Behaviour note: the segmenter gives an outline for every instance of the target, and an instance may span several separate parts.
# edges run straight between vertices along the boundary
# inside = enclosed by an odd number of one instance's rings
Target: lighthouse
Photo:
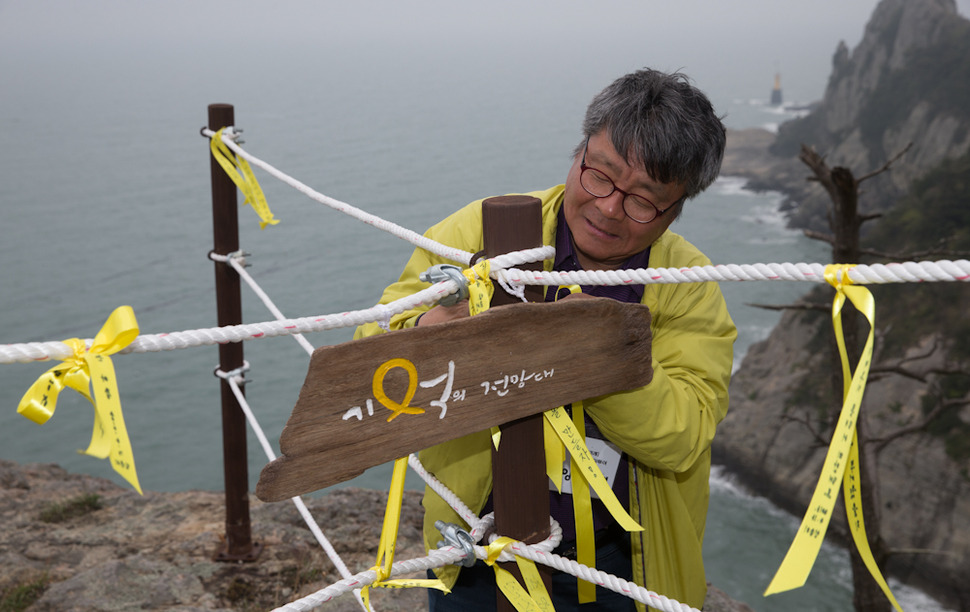
[[[782,103],[782,93],[780,81],[780,73],[776,73],[775,77],[774,86],[772,90],[770,100],[770,104],[774,106],[780,106]]]

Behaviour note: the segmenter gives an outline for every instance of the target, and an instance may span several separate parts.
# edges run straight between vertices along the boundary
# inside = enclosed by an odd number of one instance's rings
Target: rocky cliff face
[[[834,52],[832,73],[823,99],[810,115],[782,125],[771,151],[782,160],[794,159],[803,143],[825,155],[830,166],[846,166],[858,177],[876,170],[912,143],[908,151],[891,171],[868,182],[860,204],[863,212],[885,211],[912,181],[944,160],[955,158],[970,150],[970,30],[970,23],[958,14],[953,0],[884,0],[876,7],[858,47],[851,51],[843,44]],[[827,199],[820,188],[782,176],[768,179],[765,186],[790,193],[792,201],[792,223],[796,226],[824,230]]]
[[[822,470],[832,420],[841,405],[832,388],[831,373],[837,366],[828,355],[831,327],[829,314],[813,311],[788,311],[768,339],[752,346],[730,384],[731,408],[714,441],[714,461],[738,476],[745,485],[800,517],[805,511]],[[951,458],[939,436],[917,431],[887,443],[876,457],[881,533],[891,548],[905,552],[891,558],[888,570],[893,576],[927,590],[955,609],[970,609],[970,586],[966,582],[970,548],[970,461]],[[876,439],[922,418],[922,397],[927,385],[901,376],[872,375],[868,383],[861,412],[869,435]],[[944,367],[944,352],[925,356],[933,342],[944,339],[928,337],[906,352],[907,366],[923,372]],[[844,510],[839,504],[829,532],[848,542]],[[960,417],[970,423],[970,409],[964,409]]]
[[[847,166],[857,178],[877,169],[911,142],[913,147],[885,173],[864,183],[859,212],[883,211],[902,201],[911,206],[896,244],[874,245],[885,251],[932,248],[934,244],[905,242],[919,224],[925,239],[933,234],[924,227],[941,224],[935,239],[965,235],[964,220],[941,222],[938,209],[933,221],[920,218],[933,191],[945,191],[938,177],[965,182],[965,172],[938,173],[942,160],[962,159],[970,148],[970,23],[957,14],[953,0],[882,0],[868,23],[864,38],[852,53],[843,45],[836,52],[825,98],[809,116],[783,125],[776,136],[755,129],[729,133],[723,173],[748,177],[753,187],[779,190],[789,195],[792,225],[827,231],[828,198],[819,186],[805,181],[810,171],[795,158],[802,143],[826,155],[829,166]],[[925,377],[924,381],[874,370],[867,387],[861,417],[872,443],[870,463],[876,466],[877,502],[882,536],[891,549],[904,551],[889,558],[888,572],[924,588],[955,609],[970,609],[970,564],[970,454],[964,450],[970,425],[970,401],[953,410],[947,420],[891,440],[888,434],[923,420],[931,406],[929,389],[943,383],[932,372],[970,369],[965,349],[954,350],[954,322],[964,318],[968,287],[960,286],[945,300],[902,300],[887,287],[872,288],[876,298],[877,353],[874,364],[901,364]],[[829,313],[815,310],[789,310],[767,340],[752,346],[731,382],[731,408],[714,441],[714,460],[741,477],[746,485],[800,516],[808,505],[820,473],[834,417],[841,404],[841,390],[834,388],[830,376],[841,367],[831,359],[832,325]],[[947,391],[955,402],[970,400],[966,375]],[[836,537],[847,538],[844,510],[839,505],[830,531]],[[807,300],[824,304],[832,300],[830,288],[815,291]],[[919,196],[900,197],[921,183]],[[952,314],[952,303],[962,303],[964,311]],[[937,295],[923,287],[922,296]]]

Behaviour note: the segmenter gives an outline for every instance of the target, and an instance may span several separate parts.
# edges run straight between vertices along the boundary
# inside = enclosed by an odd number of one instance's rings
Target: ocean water
[[[291,48],[272,56],[249,52],[244,63],[225,49],[213,49],[204,63],[193,50],[148,45],[137,53],[94,43],[77,54],[39,44],[29,56],[2,55],[0,99],[0,207],[0,344],[93,337],[114,307],[131,304],[145,334],[214,327],[213,264],[205,257],[212,247],[207,140],[199,136],[209,102],[232,102],[249,151],[324,193],[419,232],[471,199],[542,188],[563,181],[586,102],[609,80],[639,65],[618,49],[564,60],[552,50],[536,48],[530,62],[499,62],[476,47],[445,58],[434,45],[417,45],[388,54],[364,45],[343,49],[338,62],[331,47]],[[280,224],[262,231],[249,208],[240,211],[241,237],[254,276],[285,314],[295,317],[366,308],[398,274],[412,247],[309,200],[256,171]],[[115,357],[126,421],[142,486],[149,490],[221,489],[223,479],[216,347],[170,352]],[[826,547],[806,588],[766,599],[760,596],[798,527],[796,519],[747,494],[719,472],[714,475],[705,553],[710,581],[759,610],[831,610],[851,607],[847,558],[842,550]],[[777,195],[746,192],[743,181],[726,176],[688,207],[672,228],[699,246],[716,263],[827,262],[826,248],[785,227]],[[90,438],[92,407],[74,393],[63,392],[54,418],[41,428],[14,412],[21,395],[50,363],[0,365],[0,457],[21,462],[57,462],[69,470],[121,481],[105,462],[77,454]],[[275,442],[295,402],[306,370],[307,356],[293,340],[282,338],[246,343],[246,359],[253,365],[246,393],[270,440]],[[737,86],[753,79],[726,71],[704,71],[697,84],[708,91],[730,128],[774,127],[792,114],[765,106],[772,74],[763,75],[764,89]],[[809,289],[802,284],[730,283],[722,287],[739,330],[737,365],[750,345],[768,335],[778,316],[744,304],[789,302]],[[382,465],[348,484],[386,488],[390,469]],[[939,609],[922,594],[897,585],[909,611]],[[250,322],[272,319],[244,286],[244,319]],[[349,341],[352,329],[308,335],[315,346]],[[252,436],[249,469],[253,486],[266,461]]]

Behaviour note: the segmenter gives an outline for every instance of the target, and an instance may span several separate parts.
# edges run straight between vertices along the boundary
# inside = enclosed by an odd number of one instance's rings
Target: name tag
[[[608,484],[613,487],[622,455],[618,447],[607,440],[587,437],[585,441],[591,456],[603,474]],[[567,453],[567,457],[563,464],[561,493],[566,494],[572,494],[571,475],[571,461]],[[600,498],[594,489],[590,488],[590,493],[593,498]],[[550,480],[550,490],[556,491],[555,484]]]

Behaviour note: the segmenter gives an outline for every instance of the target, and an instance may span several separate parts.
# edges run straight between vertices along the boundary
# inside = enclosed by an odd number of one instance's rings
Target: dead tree
[[[803,144],[799,158],[814,174],[808,179],[818,181],[829,195],[832,205],[829,210],[828,219],[831,235],[824,235],[814,232],[805,232],[810,237],[827,241],[832,247],[832,263],[858,263],[860,256],[860,231],[863,224],[880,215],[861,215],[858,211],[859,186],[862,182],[887,170],[906,149],[877,171],[856,179],[850,169],[839,166],[830,169],[823,156]],[[868,443],[868,429],[863,411],[857,421],[860,464],[859,468],[862,511],[865,518],[866,534],[873,556],[880,571],[884,571],[888,555],[886,543],[881,536],[881,526],[878,481],[875,477],[875,455]],[[849,546],[853,578],[854,606],[857,611],[881,612],[890,610],[890,604],[870,574],[856,548]],[[860,316],[848,302],[843,311],[843,330],[846,348],[852,363],[856,363],[859,352],[859,330]],[[841,366],[833,343],[832,385],[834,397],[841,398],[843,386]]]
[[[936,407],[926,413],[921,420],[882,434],[878,439],[871,436],[866,421],[866,411],[860,414],[857,425],[860,460],[861,498],[868,540],[876,563],[884,574],[887,559],[894,553],[881,536],[881,505],[879,501],[879,485],[875,470],[877,455],[889,442],[905,435],[924,430],[946,412],[970,403],[967,398],[946,398],[940,390],[939,377],[950,375],[966,375],[965,370],[937,369],[922,372],[906,366],[907,358],[896,363],[875,364],[870,371],[870,379],[891,375],[902,375],[927,384],[929,395],[937,398]],[[808,237],[828,242],[832,248],[832,260],[836,263],[858,263],[862,255],[876,253],[860,248],[860,235],[863,224],[880,216],[876,214],[863,215],[857,211],[861,183],[886,171],[910,148],[911,143],[880,168],[857,179],[849,168],[841,167],[830,168],[823,157],[812,148],[803,145],[799,158],[812,172],[811,180],[819,182],[827,192],[831,201],[828,217],[831,234],[804,231]],[[854,606],[857,611],[877,612],[888,611],[891,605],[868,571],[854,546],[849,546],[853,574]],[[854,364],[859,357],[861,316],[847,303],[843,313],[843,328],[846,347]],[[832,381],[834,396],[841,398],[843,386],[841,371],[833,338],[833,374]],[[887,256],[896,260],[912,258],[915,254]],[[923,254],[937,254],[945,251],[932,249]],[[804,309],[813,305],[792,305]]]

